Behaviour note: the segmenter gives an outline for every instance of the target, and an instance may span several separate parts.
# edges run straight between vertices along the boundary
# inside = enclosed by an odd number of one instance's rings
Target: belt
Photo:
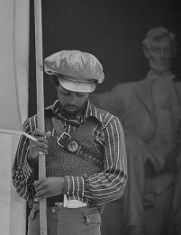
[[[63,205],[64,199],[64,195],[63,194],[56,196],[47,198],[47,207],[52,207],[56,205],[58,203],[62,203]]]
[[[64,195],[57,195],[59,196],[55,196],[53,197],[47,198],[47,207],[51,207],[55,206],[69,208],[75,208],[86,207],[87,205],[87,203],[82,202],[78,200],[67,200],[67,197]]]

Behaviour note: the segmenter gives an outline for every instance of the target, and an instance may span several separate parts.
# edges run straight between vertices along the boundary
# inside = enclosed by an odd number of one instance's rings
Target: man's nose
[[[77,93],[72,92],[69,98],[69,102],[72,104],[76,104],[77,99],[76,94]]]

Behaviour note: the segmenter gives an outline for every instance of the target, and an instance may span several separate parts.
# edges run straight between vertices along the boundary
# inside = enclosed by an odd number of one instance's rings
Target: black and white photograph
[[[0,235],[181,235],[181,32],[181,16],[179,3],[174,1],[150,0],[129,1],[111,0],[0,0],[0,180]]]

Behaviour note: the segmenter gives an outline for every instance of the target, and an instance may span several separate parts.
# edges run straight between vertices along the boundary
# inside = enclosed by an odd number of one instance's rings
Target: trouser
[[[86,207],[76,208],[65,208],[57,206],[53,206],[55,207],[48,207],[47,210],[47,225],[48,235],[100,235],[101,216],[97,208],[90,208]],[[28,235],[40,235],[39,214],[39,208],[36,203],[35,203],[32,208],[28,219]]]

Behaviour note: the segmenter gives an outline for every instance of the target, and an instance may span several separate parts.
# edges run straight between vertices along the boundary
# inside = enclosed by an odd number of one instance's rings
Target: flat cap
[[[57,75],[59,82],[65,89],[73,91],[82,92],[90,92],[94,91],[98,83],[102,83],[104,79],[104,75],[103,68],[100,62],[95,56],[91,54],[86,52],[82,52],[78,50],[62,50],[51,55],[44,59],[44,69],[47,74],[52,75]]]

